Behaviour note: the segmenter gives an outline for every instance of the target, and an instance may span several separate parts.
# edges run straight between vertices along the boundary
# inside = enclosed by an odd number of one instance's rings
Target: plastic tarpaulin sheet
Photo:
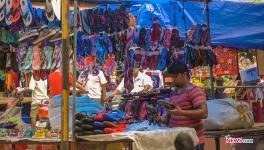
[[[233,47],[238,48],[255,48],[264,49],[264,4],[245,3],[227,2],[213,2],[209,4],[210,21],[211,33],[211,41],[212,45]],[[180,31],[182,38],[185,38],[185,32],[190,28],[193,23],[206,23],[205,4],[203,3],[188,2],[184,3],[180,2],[169,4],[147,4],[134,6],[139,8],[139,10],[134,12],[135,15],[138,16],[138,24],[143,27],[151,27],[153,17],[159,17],[163,26],[168,27],[172,27],[176,26]]]
[[[264,49],[264,3],[252,3],[225,1],[214,1],[209,4],[210,23],[211,31],[211,41],[212,45],[239,48],[253,48]],[[151,3],[152,1],[141,4],[133,4],[127,9],[132,12],[137,18],[137,23],[139,27],[145,27],[150,28],[152,24],[152,19],[155,17],[159,17],[161,21],[163,27],[176,27],[180,30],[181,36],[184,40],[185,34],[192,24],[197,23],[206,23],[205,3],[200,2],[185,2],[175,1],[172,3],[167,2],[169,1],[164,1],[160,3]],[[109,7],[117,8],[117,5],[110,5]]]
[[[243,129],[250,128],[254,125],[254,121],[252,112],[249,107],[249,105],[245,102],[236,102],[235,100],[231,99],[218,99],[214,100],[211,100],[207,102],[208,110],[208,116],[204,121],[204,126],[205,130],[214,130]]]
[[[196,146],[198,142],[199,141],[195,130],[191,128],[169,128],[167,129],[158,130],[150,131],[133,131],[122,133],[105,134],[99,135],[81,136],[77,138],[79,138],[88,141],[94,141],[92,142],[101,141],[109,141],[128,140],[132,140],[133,142],[133,150],[175,150],[174,143],[174,141],[178,134],[183,132],[189,134],[192,138]]]
[[[83,96],[81,97],[76,97],[76,112],[86,112],[88,116],[89,114],[90,116],[94,115],[94,116],[96,115],[103,110],[104,110],[104,107],[99,104],[96,100],[92,100],[87,96]],[[49,117],[52,129],[61,129],[61,120],[62,116],[61,115],[62,99],[61,95],[58,95],[51,98],[52,103],[48,106],[49,113]],[[69,113],[69,128],[71,132],[72,124],[72,114],[73,102],[73,98],[74,97],[70,96],[69,105],[70,108]]]

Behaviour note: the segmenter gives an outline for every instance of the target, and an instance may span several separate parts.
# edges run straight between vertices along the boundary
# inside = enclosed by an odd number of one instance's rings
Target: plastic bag
[[[211,100],[207,102],[208,110],[208,115],[207,119],[204,120],[204,126],[205,130],[216,130],[235,129],[239,129],[250,128],[253,126],[254,122],[252,111],[250,110],[249,105],[245,102],[236,102],[235,100],[231,99],[218,99],[214,100]]]

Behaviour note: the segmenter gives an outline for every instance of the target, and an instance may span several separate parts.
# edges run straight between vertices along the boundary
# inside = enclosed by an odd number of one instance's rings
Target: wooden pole
[[[209,6],[209,0],[205,0],[206,4],[205,8],[206,12],[206,18],[208,30],[208,41],[209,45],[211,45],[211,41],[210,28],[210,21]],[[210,75],[211,91],[211,98],[214,99],[215,97],[214,82],[213,69],[213,65],[210,65]]]
[[[61,13],[62,33],[62,107],[61,111],[62,115],[62,120],[61,124],[62,128],[61,142],[61,150],[68,150],[69,148],[69,59],[68,52],[69,46],[68,48],[69,36],[69,23],[68,19],[69,13],[69,0],[62,0],[61,3]]]
[[[78,6],[78,0],[74,0],[74,27],[73,25],[74,31],[74,39],[73,56],[73,102],[72,119],[72,141],[71,150],[76,150],[77,148],[77,146],[75,134],[75,122],[76,106],[76,63],[77,65],[76,59],[77,43],[77,27],[78,29],[77,22]]]

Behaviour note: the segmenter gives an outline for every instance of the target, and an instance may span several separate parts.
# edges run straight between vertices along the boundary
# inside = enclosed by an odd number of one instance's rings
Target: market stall
[[[231,82],[235,82],[230,76],[243,76],[239,70],[239,60],[238,48],[263,48],[262,44],[253,41],[263,40],[263,32],[250,28],[249,33],[253,38],[245,41],[243,45],[236,44],[243,38],[248,38],[240,33],[239,38],[227,36],[230,29],[225,30],[221,28],[221,34],[216,30],[219,26],[214,16],[209,23],[209,8],[207,3],[181,2],[164,2],[159,5],[152,3],[123,1],[112,5],[107,3],[92,9],[78,10],[78,17],[76,39],[76,46],[75,48],[72,35],[68,47],[69,56],[72,63],[75,57],[78,76],[78,83],[86,88],[86,85],[97,85],[97,79],[87,80],[89,73],[100,77],[100,81],[105,80],[102,76],[106,77],[106,93],[112,93],[124,79],[123,83],[128,93],[122,95],[115,100],[105,98],[103,102],[94,94],[83,94],[81,90],[77,92],[76,104],[72,96],[69,101],[69,123],[70,131],[74,130],[72,137],[80,144],[97,144],[102,145],[115,142],[128,143],[129,149],[160,149],[169,148],[174,149],[173,142],[179,133],[188,133],[196,145],[198,140],[194,129],[186,128],[164,128],[157,130],[152,128],[162,128],[155,120],[154,116],[166,109],[157,100],[169,98],[172,91],[172,87],[164,88],[167,83],[163,79],[163,73],[172,62],[179,61],[188,65],[189,77],[195,85],[207,88],[207,99],[214,99],[214,95],[220,98],[225,98],[223,88],[229,88],[220,79],[215,88],[213,77],[219,78]],[[4,84],[5,95],[11,96],[0,99],[0,104],[5,104],[16,99],[11,97],[18,91],[30,86],[30,80],[34,79],[36,69],[42,81],[46,81],[61,68],[62,60],[61,25],[47,0],[45,9],[33,8],[29,0],[21,0],[21,4],[8,5],[4,6],[0,5],[1,9],[6,7],[7,17],[0,16],[1,27],[0,31],[2,44],[1,47],[1,80]],[[42,115],[50,120],[51,129],[47,124],[38,122],[39,134],[47,130],[61,130],[62,106],[62,100],[63,96],[54,94],[49,90],[51,104],[42,106]],[[42,144],[51,143],[58,144],[59,138],[50,139],[46,133],[30,138],[23,138],[28,132],[25,127],[19,130],[23,137],[17,138],[10,135],[16,132],[17,127],[0,130],[6,138],[0,138],[0,143],[27,143]],[[238,136],[262,134],[264,128],[260,126],[247,129],[224,129],[217,131],[206,131],[205,135],[209,137],[215,137],[217,149],[219,149],[219,137],[227,135]],[[142,69],[142,74],[148,75],[153,83],[150,87],[154,88],[146,92],[130,92],[133,88],[133,69],[138,67]],[[227,92],[234,100],[251,99],[257,99],[257,107],[253,106],[257,112],[262,112],[261,102],[262,98],[257,94],[250,95],[253,90],[249,91],[237,90],[238,86],[234,85],[235,96],[231,91]],[[229,11],[229,7],[219,15],[218,3],[212,1],[212,12],[221,16]],[[70,11],[69,18],[70,30],[74,27],[74,14]],[[255,78],[243,81],[243,85],[249,82],[255,84],[261,80]],[[260,65],[263,52],[259,49],[257,57],[258,64]],[[5,117],[3,127],[10,123],[21,123],[10,120]],[[20,102],[25,103],[35,102],[30,98],[26,97]],[[21,5],[20,15],[15,15],[16,5]],[[257,72],[263,76],[263,68],[259,65]],[[56,86],[59,81],[55,79],[48,86]],[[261,122],[262,118],[258,115],[254,118],[256,122]],[[205,19],[201,17],[204,7],[207,14]],[[228,27],[235,24],[227,21],[224,26]],[[141,127],[130,130],[131,125]],[[263,86],[253,86],[262,91]],[[101,90],[99,96],[107,96]],[[168,7],[174,11],[167,12]],[[235,106],[233,110],[240,113]],[[255,26],[262,23],[261,19]],[[139,11],[133,11],[140,6]],[[73,55],[76,47],[76,57]],[[261,6],[255,5],[256,10]],[[240,111],[247,110],[248,106]],[[143,122],[145,126],[139,126]],[[92,88],[87,90],[96,91]],[[247,97],[243,94],[247,92]],[[71,71],[72,75],[76,73]],[[225,46],[236,47],[231,48]]]

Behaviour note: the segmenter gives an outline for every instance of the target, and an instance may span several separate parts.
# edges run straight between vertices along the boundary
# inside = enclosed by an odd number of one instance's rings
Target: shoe
[[[109,121],[104,121],[103,124],[105,127],[110,128],[115,128],[119,126],[114,123]]]
[[[83,132],[83,129],[77,126],[75,128],[75,132],[78,133]]]
[[[47,137],[52,138],[58,138],[59,137],[59,133],[57,132],[58,131],[52,130],[48,133]]]
[[[75,126],[77,126],[77,127],[82,125],[82,122],[78,120],[75,120]]]
[[[10,129],[14,129],[17,125],[16,123],[8,122],[9,123],[4,123],[0,124],[0,128]]]
[[[45,28],[41,30],[39,35],[37,39],[33,42],[34,45],[39,43],[44,40],[56,34],[56,31],[57,33],[59,29],[57,28],[51,29],[47,29]]]
[[[33,129],[28,129],[25,131],[24,132],[22,136],[24,138],[33,138],[31,137],[35,134],[35,130]]]
[[[92,123],[92,126],[97,129],[104,129],[105,127],[103,123],[101,122],[95,121],[97,122]]]
[[[41,129],[37,130],[33,136],[32,137],[32,138],[41,139],[46,138],[48,134],[48,130],[46,129]]]
[[[34,30],[30,30],[28,31],[23,33],[19,39],[19,40],[17,41],[22,42],[27,39],[29,39],[35,37],[39,35],[39,33],[37,29],[32,29]]]
[[[32,66],[33,52],[34,51],[32,46],[28,47],[27,53],[24,59],[24,64],[23,62],[24,66],[23,64],[23,70],[30,70]]]
[[[47,64],[46,69],[50,70],[49,69],[51,68],[52,60],[52,56],[53,50],[51,46],[48,46],[44,47],[44,48],[46,59],[47,62],[45,63],[47,63],[46,66]]]
[[[82,118],[81,121],[83,124],[90,124],[94,122],[94,120],[90,118],[86,117],[87,118]]]
[[[94,130],[94,132],[93,130],[94,134],[102,134],[106,133],[102,130]]]
[[[171,110],[175,109],[175,106],[172,104],[163,100],[159,100],[156,102],[160,105],[165,107],[166,109]]]
[[[53,43],[54,42],[61,40],[62,35],[62,31],[61,30],[58,32],[53,36],[49,39],[49,42]]]
[[[0,137],[7,137],[9,134],[7,129],[0,129]]]
[[[84,112],[80,112],[76,114],[75,117],[77,120],[80,120],[87,117],[85,116],[88,115]],[[85,113],[85,114],[84,115],[84,113]]]
[[[85,131],[90,131],[94,129],[95,128],[91,125],[83,124],[82,126],[81,124],[81,129]]]

